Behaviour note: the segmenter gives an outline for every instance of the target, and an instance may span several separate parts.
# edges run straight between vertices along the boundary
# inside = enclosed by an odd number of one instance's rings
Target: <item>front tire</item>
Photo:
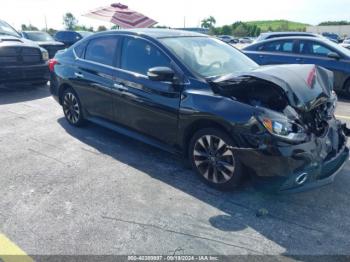
[[[188,155],[193,168],[203,181],[210,186],[220,190],[229,190],[238,187],[243,175],[242,172],[242,165],[235,155],[234,151],[231,148],[234,144],[233,140],[224,132],[218,129],[209,128],[198,131],[193,137],[190,143]]]
[[[82,111],[82,107],[79,99],[77,95],[73,89],[72,88],[68,88],[63,92],[62,101],[62,106],[65,117],[69,124],[73,126],[78,127],[82,126],[85,122]]]

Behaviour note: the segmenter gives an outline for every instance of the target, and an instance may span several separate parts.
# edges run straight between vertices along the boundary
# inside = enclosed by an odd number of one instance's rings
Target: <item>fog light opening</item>
[[[301,185],[302,185],[306,182],[308,178],[308,174],[306,173],[304,173],[298,176],[297,177],[295,180],[296,184]]]

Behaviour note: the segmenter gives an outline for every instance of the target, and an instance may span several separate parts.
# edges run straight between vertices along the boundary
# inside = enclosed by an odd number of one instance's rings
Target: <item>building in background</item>
[[[350,35],[350,25],[333,25],[331,26],[308,26],[306,29],[307,32],[315,33],[319,34],[326,33],[333,33],[338,35],[341,37],[349,37]]]

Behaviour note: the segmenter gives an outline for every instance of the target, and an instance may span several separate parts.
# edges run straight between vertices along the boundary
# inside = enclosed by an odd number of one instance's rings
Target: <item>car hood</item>
[[[238,85],[244,86],[247,82],[253,80],[266,81],[281,89],[287,98],[290,105],[296,109],[303,111],[309,111],[328,100],[332,96],[334,76],[332,72],[324,68],[313,65],[278,65],[276,66],[262,66],[252,71],[243,73],[227,75],[214,80],[212,83],[218,86],[225,86],[226,91],[230,86],[235,87]]]
[[[39,45],[32,41],[28,40],[24,38],[18,38],[13,36],[7,35],[0,35],[0,47],[5,46],[16,46],[31,47],[35,47],[40,48]]]

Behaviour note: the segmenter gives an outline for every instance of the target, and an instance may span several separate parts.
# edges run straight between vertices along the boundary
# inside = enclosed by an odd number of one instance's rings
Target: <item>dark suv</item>
[[[66,48],[70,47],[70,46],[84,38],[92,34],[92,32],[80,31],[58,31],[54,36],[54,38],[55,40],[64,44]]]
[[[313,65],[295,65],[260,67],[241,52],[219,40],[195,33],[172,30],[139,29],[98,33],[76,44],[64,52],[59,53],[49,64],[51,72],[51,91],[54,97],[62,106],[67,121],[74,126],[80,126],[87,120],[171,152],[185,155],[202,179],[210,185],[220,189],[232,188],[238,185],[243,176],[251,174],[255,182],[269,189],[286,192],[303,190],[330,183],[349,158],[349,151],[346,145],[349,130],[333,116],[337,99],[332,89],[333,75],[330,71]]]
[[[49,71],[47,67],[48,56],[48,52],[33,42],[22,38],[18,32],[5,22],[0,20],[0,84],[4,84],[8,85],[13,84],[30,84],[37,85],[46,84],[49,78]]]

